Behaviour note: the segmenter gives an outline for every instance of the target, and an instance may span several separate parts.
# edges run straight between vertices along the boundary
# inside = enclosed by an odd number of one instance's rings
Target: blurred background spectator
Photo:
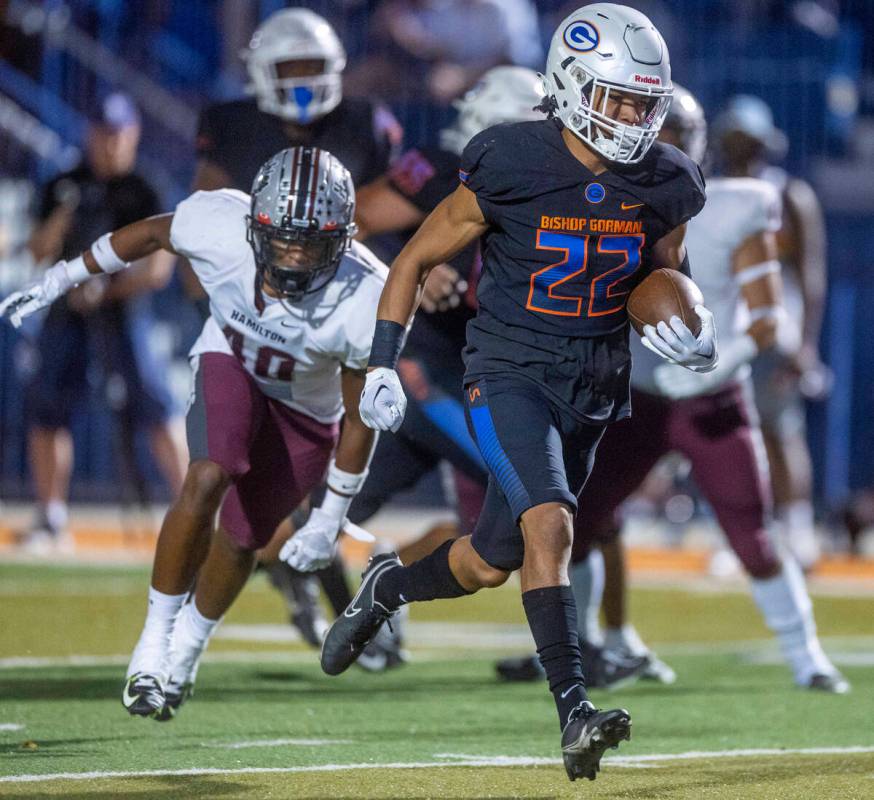
[[[304,7],[324,16],[336,30],[347,55],[344,91],[383,100],[399,121],[408,147],[436,145],[438,133],[453,118],[451,103],[489,67],[502,63],[541,68],[547,35],[576,3],[558,0],[312,0],[289,4],[276,0],[45,0],[39,3],[11,0],[0,5],[0,286],[5,291],[25,281],[32,266],[23,244],[35,218],[35,189],[73,166],[88,137],[87,110],[99,98],[118,88],[130,95],[142,113],[142,140],[137,165],[160,197],[159,208],[171,208],[191,187],[197,161],[195,143],[199,113],[210,103],[244,98],[248,76],[240,55],[259,23],[286,6]],[[768,154],[788,174],[806,181],[826,220],[828,294],[823,305],[819,353],[834,375],[832,393],[803,407],[812,462],[813,498],[820,512],[840,509],[851,494],[874,484],[874,426],[869,417],[874,388],[874,350],[868,346],[863,311],[874,302],[871,257],[874,244],[874,47],[874,2],[856,0],[628,0],[660,26],[671,49],[673,74],[700,98],[711,119],[733,95],[744,94],[763,100],[785,138],[783,155]],[[22,337],[6,325],[0,326],[0,492],[5,499],[30,496],[22,367],[28,364]],[[80,499],[115,499],[114,464],[104,446],[114,422],[104,395],[93,394],[71,422],[77,446],[71,492]],[[183,399],[188,376],[184,355],[197,327],[197,316],[175,276],[164,290],[144,298],[157,312],[153,333],[175,357],[168,375],[177,399]],[[144,443],[136,439],[136,457],[151,492],[164,498],[169,491]]]
[[[32,350],[25,393],[29,415],[28,450],[37,510],[27,545],[34,550],[65,544],[68,494],[73,465],[72,413],[93,394],[100,393],[113,413],[113,449],[121,462],[119,485],[134,487],[139,500],[148,498],[134,454],[134,432],[141,427],[147,430],[151,452],[173,494],[181,487],[185,458],[173,430],[174,404],[166,384],[166,364],[156,355],[151,339],[154,324],[146,295],[168,283],[174,261],[168,253],[159,253],[114,276],[88,282],[54,303],[41,321]],[[28,248],[35,263],[42,267],[79,255],[102,231],[113,230],[160,211],[158,197],[147,181],[134,171],[141,130],[139,111],[126,95],[116,92],[100,100],[90,115],[84,159],[75,168],[54,178],[43,190]]]

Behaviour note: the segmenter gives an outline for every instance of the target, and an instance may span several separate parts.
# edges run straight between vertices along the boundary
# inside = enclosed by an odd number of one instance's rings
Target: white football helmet
[[[655,140],[669,108],[672,90],[668,49],[661,35],[646,16],[631,8],[610,3],[593,3],[572,13],[560,24],[552,38],[544,78],[544,86],[554,113],[573,133],[609,161],[628,164],[640,161]],[[617,93],[643,97],[646,102],[645,117],[640,125],[628,125],[616,121],[607,114],[608,100]]]
[[[256,95],[259,108],[263,111],[291,121],[308,124],[329,113],[339,104],[342,98],[342,72],[346,64],[346,52],[335,31],[325,19],[305,8],[289,8],[274,13],[257,28],[243,57],[251,80],[248,89]],[[291,78],[280,78],[276,65],[297,60],[323,60],[323,73],[314,76]]]
[[[504,122],[545,119],[545,112],[535,109],[543,100],[544,95],[542,81],[538,74],[530,69],[518,66],[499,66],[489,70],[480,79],[463,97],[452,104],[458,110],[458,116],[452,125],[441,131],[441,146],[445,149],[460,154],[473,136],[494,125]]]
[[[676,130],[680,142],[679,147],[691,159],[700,165],[704,160],[707,144],[707,126],[705,116],[702,108],[696,97],[686,89],[675,82],[673,88],[673,98],[664,123],[665,130]]]

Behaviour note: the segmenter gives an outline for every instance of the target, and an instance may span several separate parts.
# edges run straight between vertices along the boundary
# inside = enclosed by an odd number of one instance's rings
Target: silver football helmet
[[[702,108],[696,97],[686,89],[675,82],[673,88],[673,98],[666,118],[663,125],[663,129],[673,129],[676,133],[680,148],[687,156],[700,165],[703,161],[707,145],[707,126],[705,116]]]
[[[247,218],[248,240],[252,247],[259,276],[284,297],[293,302],[321,289],[332,279],[356,232],[354,221],[355,193],[351,175],[338,159],[326,151],[311,147],[296,147],[280,151],[261,166],[252,186],[250,214]]]
[[[544,78],[544,87],[554,114],[578,137],[607,160],[620,163],[634,163],[641,160],[655,140],[668,111],[672,90],[668,49],[661,35],[646,16],[631,8],[610,3],[593,3],[572,13],[560,24],[552,38]],[[607,114],[611,103],[617,99],[617,94],[642,101],[642,117],[638,125],[622,124]]]
[[[249,88],[256,96],[259,108],[268,113],[303,124],[308,124],[332,111],[342,100],[342,72],[346,64],[346,52],[335,31],[325,19],[305,8],[290,8],[276,12],[257,28],[243,57],[251,80]],[[295,61],[322,61],[321,74],[302,77],[281,77],[280,65]]]
[[[460,155],[470,139],[478,133],[494,125],[504,122],[545,119],[544,113],[535,109],[543,100],[542,82],[537,73],[530,69],[518,66],[498,66],[487,71],[473,87],[460,99],[452,103],[459,113],[453,124],[441,131],[440,141],[443,148]]]

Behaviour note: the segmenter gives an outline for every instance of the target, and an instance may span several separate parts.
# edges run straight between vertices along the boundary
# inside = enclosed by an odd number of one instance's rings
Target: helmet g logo
[[[583,21],[574,21],[567,26],[563,34],[563,38],[566,45],[573,50],[580,52],[588,52],[595,49],[598,45],[600,40],[600,36],[597,28],[589,22]]]

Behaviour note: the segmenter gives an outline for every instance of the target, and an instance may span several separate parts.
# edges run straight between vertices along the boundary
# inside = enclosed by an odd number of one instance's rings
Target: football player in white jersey
[[[375,434],[360,422],[358,406],[375,323],[375,311],[388,270],[365,246],[353,241],[355,196],[350,174],[334,156],[316,148],[300,147],[281,151],[261,167],[249,196],[233,189],[194,193],[171,213],[142,220],[100,238],[78,258],[51,267],[42,281],[8,297],[0,306],[0,315],[9,315],[14,324],[93,275],[115,272],[161,248],[188,258],[210,299],[211,314],[190,353],[195,379],[186,423],[191,460],[180,496],[165,516],[156,550],[145,625],[128,667],[122,700],[130,714],[167,720],[191,693],[200,656],[218,622],[249,577],[257,549],[268,542],[281,521],[328,475],[325,499],[284,549],[283,557],[313,569],[331,562],[349,505],[366,477]],[[191,602],[185,603],[196,576],[198,581]],[[346,414],[338,441],[338,422]]]
[[[775,633],[798,686],[840,694],[849,691],[849,684],[827,658],[818,641],[811,603],[799,565],[791,556],[775,551],[766,531],[771,509],[771,493],[765,451],[752,400],[749,365],[760,352],[783,348],[783,310],[775,234],[781,224],[780,194],[768,182],[753,178],[710,178],[707,184],[707,204],[688,224],[686,244],[695,267],[694,277],[715,317],[720,339],[720,362],[711,373],[695,374],[657,358],[632,337],[633,418],[609,428],[600,446],[595,467],[581,498],[577,531],[591,531],[589,539],[578,537],[574,545],[575,594],[583,637],[596,637],[597,611],[601,599],[597,587],[605,585],[597,556],[589,558],[590,547],[598,541],[605,543],[611,568],[606,582],[613,593],[613,613],[608,614],[604,649],[640,655],[649,653],[632,626],[624,623],[621,595],[624,585],[617,512],[623,500],[638,488],[657,461],[670,450],[679,450],[691,461],[693,477],[712,508],[730,544],[750,578],[753,597],[767,626]],[[660,138],[683,148],[694,160],[702,160],[706,143],[706,123],[695,96],[675,84],[673,104]],[[673,672],[652,655],[652,676],[670,682]],[[599,502],[584,502],[587,495]]]

